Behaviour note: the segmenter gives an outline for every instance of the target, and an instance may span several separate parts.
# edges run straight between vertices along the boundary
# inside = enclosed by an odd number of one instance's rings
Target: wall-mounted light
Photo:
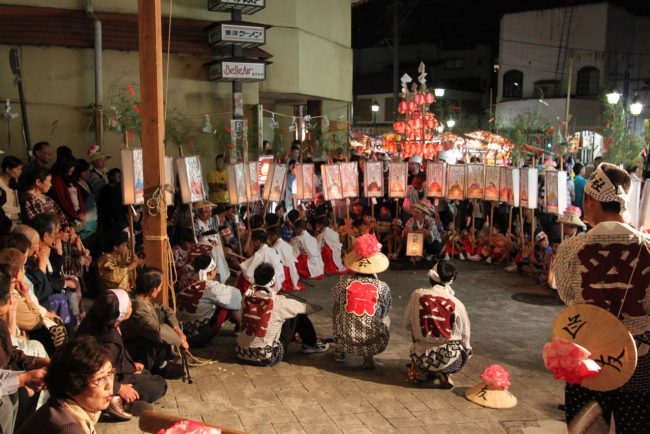
[[[629,106],[630,112],[633,116],[637,116],[641,113],[643,109],[643,105],[637,93],[635,95],[632,101]]]

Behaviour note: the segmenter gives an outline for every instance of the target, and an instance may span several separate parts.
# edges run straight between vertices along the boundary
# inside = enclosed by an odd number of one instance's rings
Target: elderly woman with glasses
[[[111,355],[109,351],[98,344],[94,337],[83,336],[71,340],[52,361],[45,378],[45,383],[51,395],[50,400],[27,420],[20,428],[16,434],[48,433],[53,434],[96,434],[95,426],[101,414],[110,404],[113,394],[113,386],[115,371],[111,363]]]

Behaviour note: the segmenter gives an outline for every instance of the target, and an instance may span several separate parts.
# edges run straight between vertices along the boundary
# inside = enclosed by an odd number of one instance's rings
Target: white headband
[[[216,263],[213,257],[211,257],[211,261],[207,268],[199,270],[198,275],[199,280],[202,281],[206,281],[208,278],[208,274],[212,271],[216,269],[217,267]]]
[[[584,193],[589,195],[592,198],[600,202],[618,202],[620,205],[620,215],[624,217],[627,215],[627,207],[629,200],[629,193],[625,192],[622,186],[615,187],[608,177],[599,165],[593,172],[585,186]]]
[[[441,280],[437,270],[438,264],[437,262],[433,267],[427,274],[433,281],[445,287],[451,294],[451,295],[455,295],[453,290],[450,286],[454,279],[446,283],[441,282]]]
[[[119,313],[117,321],[122,321],[128,311],[130,304],[130,299],[128,294],[125,290],[117,288],[119,289],[108,289],[115,294],[118,300],[118,307]]]

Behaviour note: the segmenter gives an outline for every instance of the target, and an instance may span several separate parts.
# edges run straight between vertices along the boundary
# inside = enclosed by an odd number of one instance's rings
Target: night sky
[[[487,43],[493,46],[495,55],[497,55],[500,17],[506,13],[600,2],[591,0],[413,0],[400,0],[401,7],[400,45],[415,44],[419,42],[441,43],[443,48],[451,49],[472,46],[478,42]],[[381,46],[391,43],[393,21],[391,4],[394,0],[368,0],[367,3],[352,8],[352,48],[363,48]],[[635,14],[650,16],[650,0],[615,0],[610,2],[624,7]]]

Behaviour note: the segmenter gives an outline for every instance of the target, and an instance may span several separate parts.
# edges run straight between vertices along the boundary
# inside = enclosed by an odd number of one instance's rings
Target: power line
[[[583,48],[571,46],[567,49],[574,51],[580,51],[593,53],[614,54],[619,55],[621,54],[635,56],[650,56],[650,52],[630,52],[614,50],[603,50],[591,48]],[[500,38],[500,42],[502,41],[524,45],[545,47],[550,48],[559,49],[558,45],[539,43],[531,42],[527,41],[515,40]]]

